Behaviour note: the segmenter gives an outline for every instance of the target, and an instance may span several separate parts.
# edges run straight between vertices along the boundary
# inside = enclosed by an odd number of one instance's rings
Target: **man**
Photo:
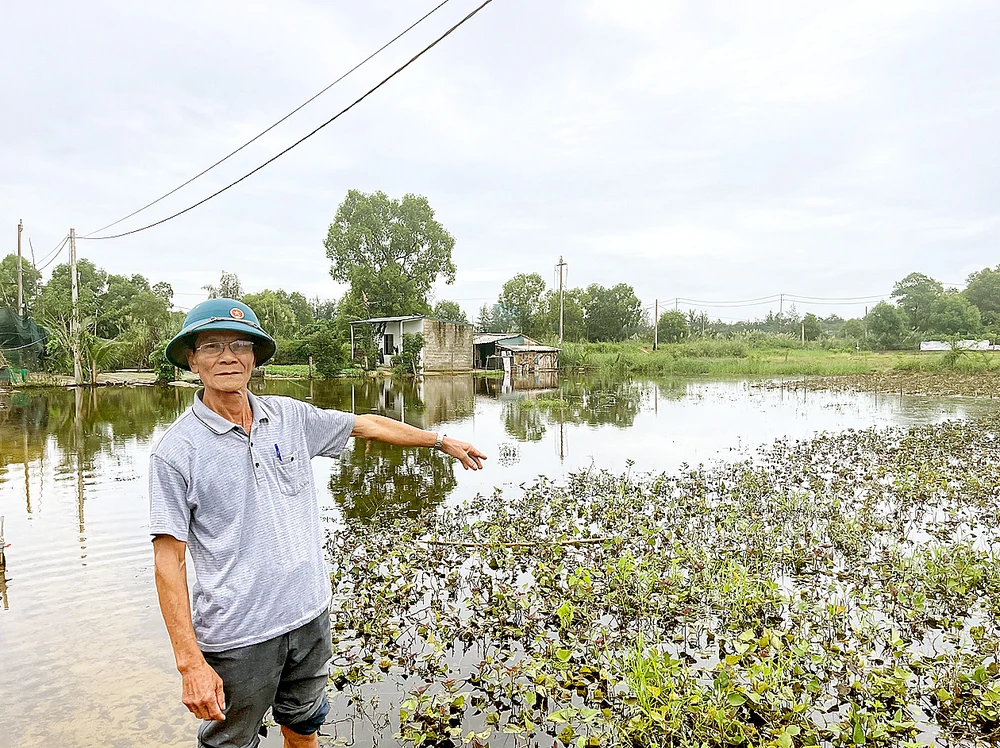
[[[313,455],[338,456],[351,436],[403,446],[437,448],[459,460],[465,469],[481,469],[485,455],[468,443],[381,417],[324,410],[288,397],[256,397],[246,388],[253,369],[273,356],[276,345],[248,306],[232,299],[212,299],[192,308],[180,333],[166,347],[171,363],[198,374],[203,384],[191,408],[177,419],[154,447],[150,463],[151,528],[159,603],[183,683],[182,703],[202,721],[198,745],[209,748],[256,746],[265,711],[271,707],[287,748],[318,746],[317,732],[329,710],[325,692],[332,656],[329,623],[330,585],[323,555],[318,503],[310,463]],[[197,580],[189,603],[185,561],[189,549]]]

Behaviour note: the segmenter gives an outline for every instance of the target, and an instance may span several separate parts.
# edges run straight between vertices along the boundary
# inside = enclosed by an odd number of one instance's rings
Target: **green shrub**
[[[162,383],[168,383],[174,380],[175,376],[175,366],[166,358],[166,350],[168,341],[163,341],[156,346],[149,355],[150,364],[154,372],[157,382]]]
[[[402,352],[392,356],[390,361],[394,374],[414,376],[420,369],[420,355],[425,342],[422,333],[403,333]]]

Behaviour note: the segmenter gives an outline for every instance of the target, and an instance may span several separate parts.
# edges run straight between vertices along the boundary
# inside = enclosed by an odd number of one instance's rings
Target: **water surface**
[[[7,569],[0,580],[0,746],[192,746],[197,723],[179,703],[179,679],[156,602],[147,516],[147,460],[154,440],[192,402],[191,388],[84,389],[0,394],[0,515],[4,515]],[[805,438],[817,432],[896,424],[918,424],[990,414],[1000,405],[989,400],[762,389],[744,381],[683,380],[645,381],[539,379],[513,382],[437,376],[421,383],[269,381],[256,389],[358,413],[376,412],[472,441],[490,456],[487,469],[476,474],[429,450],[403,450],[382,445],[350,444],[340,460],[314,459],[321,511],[333,532],[345,516],[366,519],[459,501],[498,486],[509,492],[541,475],[557,479],[569,472],[590,467],[652,471],[742,456],[779,437]],[[280,745],[273,735],[265,745]]]

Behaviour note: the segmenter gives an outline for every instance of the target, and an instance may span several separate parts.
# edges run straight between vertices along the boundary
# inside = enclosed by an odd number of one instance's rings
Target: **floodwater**
[[[7,566],[0,576],[0,746],[193,746],[197,721],[180,705],[179,679],[156,602],[147,516],[147,461],[156,437],[190,404],[195,390],[151,387],[0,393],[0,513],[4,518]],[[254,386],[256,391],[307,399],[320,407],[384,414],[421,427],[470,440],[491,457],[484,472],[466,472],[439,453],[352,443],[340,460],[314,459],[321,511],[333,532],[344,517],[368,519],[462,500],[498,487],[510,492],[542,475],[555,479],[587,467],[652,472],[752,454],[757,447],[782,437],[805,438],[817,432],[896,424],[921,424],[990,414],[1000,408],[1000,401],[858,393],[832,393],[759,388],[745,381],[681,380],[655,381],[557,380],[553,378],[513,382],[437,376],[421,383],[272,381]],[[281,745],[274,731],[264,745]]]

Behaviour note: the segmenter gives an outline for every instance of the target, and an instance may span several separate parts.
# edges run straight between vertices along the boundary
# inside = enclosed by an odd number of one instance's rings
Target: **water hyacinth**
[[[985,745],[1000,739],[1000,676],[997,663],[1000,605],[996,504],[1000,480],[997,421],[968,421],[905,429],[872,429],[776,443],[744,462],[683,469],[672,476],[580,472],[558,486],[543,479],[511,495],[497,491],[457,507],[370,523],[351,520],[327,539],[333,566],[336,707],[372,734],[412,745],[718,746]]]

